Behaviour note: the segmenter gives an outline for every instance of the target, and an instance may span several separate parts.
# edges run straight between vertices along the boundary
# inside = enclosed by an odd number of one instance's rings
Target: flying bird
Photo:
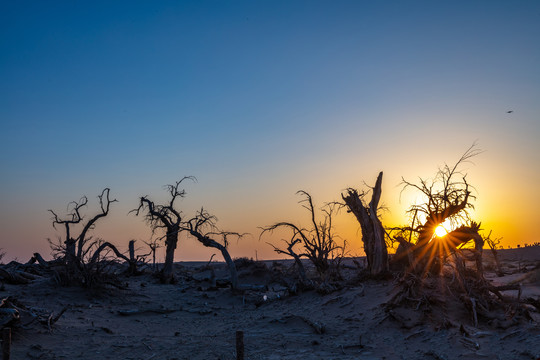
[[[505,112],[509,114],[513,113],[513,110],[508,110],[510,111]]]

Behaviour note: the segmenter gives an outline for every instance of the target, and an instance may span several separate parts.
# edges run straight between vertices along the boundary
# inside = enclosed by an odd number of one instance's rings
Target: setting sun
[[[444,237],[448,232],[445,227],[441,224],[437,226],[435,230],[435,233],[437,237]]]

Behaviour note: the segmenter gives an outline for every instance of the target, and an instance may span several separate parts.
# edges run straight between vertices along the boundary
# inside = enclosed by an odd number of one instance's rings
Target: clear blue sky
[[[149,240],[150,233],[142,220],[126,213],[137,205],[140,194],[163,200],[162,186],[189,174],[198,177],[198,184],[187,184],[188,196],[182,205],[188,215],[202,205],[217,216],[224,229],[252,233],[254,237],[233,245],[233,256],[273,256],[269,246],[257,240],[257,227],[287,219],[307,223],[293,193],[300,188],[311,192],[318,204],[339,199],[340,191],[349,186],[361,187],[364,180],[371,184],[380,170],[385,170],[384,200],[390,211],[384,215],[388,222],[403,222],[404,202],[399,203],[399,178],[429,177],[443,162],[452,162],[477,139],[484,152],[469,170],[471,182],[478,188],[477,216],[510,244],[539,241],[534,225],[540,196],[540,1],[137,1],[113,2],[87,1],[4,1],[0,6],[0,196],[0,248],[23,261],[36,250],[49,254],[46,238],[62,235],[50,226],[49,207],[62,214],[68,202],[86,195],[91,199],[86,213],[94,215],[100,190],[108,186],[119,201],[95,233],[123,247],[129,239]],[[178,259],[209,258],[208,250],[184,238],[178,249]],[[354,219],[342,219],[343,233],[357,243]]]

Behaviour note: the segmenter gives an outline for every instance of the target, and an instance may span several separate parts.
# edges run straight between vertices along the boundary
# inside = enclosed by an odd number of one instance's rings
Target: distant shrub
[[[235,258],[233,261],[236,267],[239,268],[243,268],[251,266],[255,264],[256,262],[252,259],[254,258],[243,257],[239,257],[241,258]]]

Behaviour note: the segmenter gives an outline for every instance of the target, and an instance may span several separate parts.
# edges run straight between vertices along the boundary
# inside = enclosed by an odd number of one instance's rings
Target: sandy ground
[[[244,331],[245,359],[540,359],[540,314],[534,313],[535,319],[501,330],[482,321],[476,329],[467,311],[456,309],[452,316],[453,326],[442,326],[419,311],[410,310],[401,314],[406,320],[405,325],[388,316],[383,307],[396,289],[393,281],[351,281],[342,289],[325,295],[312,291],[291,295],[275,279],[272,271],[254,267],[239,268],[242,283],[269,285],[267,291],[234,294],[228,288],[210,288],[209,272],[194,263],[178,265],[179,284],[163,285],[150,275],[121,278],[127,289],[110,289],[99,294],[75,287],[59,287],[49,279],[36,280],[26,285],[5,285],[0,294],[2,298],[11,297],[35,313],[58,313],[63,307],[68,309],[51,328],[35,321],[29,313],[21,313],[21,326],[13,330],[11,359],[236,359],[235,338],[237,329]],[[500,256],[506,276],[500,277],[488,272],[487,276],[496,284],[523,283],[523,295],[540,299],[540,280],[538,265],[540,261],[540,247],[500,251]],[[218,274],[226,274],[223,265],[216,265]],[[347,276],[354,278],[355,270],[349,269]],[[491,260],[486,255],[486,265],[490,268]]]

